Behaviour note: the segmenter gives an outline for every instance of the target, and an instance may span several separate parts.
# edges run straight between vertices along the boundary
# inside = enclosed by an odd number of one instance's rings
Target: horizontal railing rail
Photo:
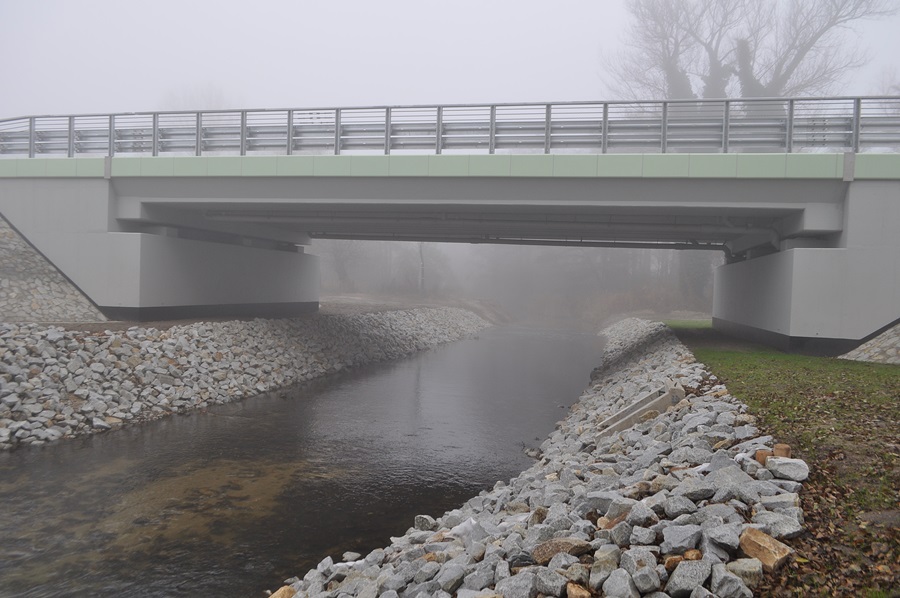
[[[583,102],[423,106],[390,106],[306,109],[225,110],[37,116],[0,120],[0,157],[283,155],[301,154],[584,153],[632,153],[839,152],[900,151],[900,97],[896,96],[859,97]]]

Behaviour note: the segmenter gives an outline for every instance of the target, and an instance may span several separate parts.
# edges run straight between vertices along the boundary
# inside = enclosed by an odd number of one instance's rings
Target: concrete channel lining
[[[646,413],[652,410],[663,412],[670,406],[685,398],[685,392],[679,382],[666,382],[666,387],[656,389],[644,395],[599,424],[601,437],[616,433],[631,427],[640,421],[641,417]]]

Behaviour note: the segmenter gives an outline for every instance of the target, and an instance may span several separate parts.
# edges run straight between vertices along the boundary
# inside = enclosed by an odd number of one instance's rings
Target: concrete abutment
[[[130,230],[116,219],[116,193],[110,181],[93,179],[15,179],[2,181],[0,212],[21,235],[56,267],[109,318],[141,320],[223,316],[287,317],[317,310],[319,294],[319,266],[317,257],[306,253],[298,246],[277,242],[268,247],[236,237],[233,243],[181,237],[171,226],[146,232]]]
[[[837,355],[852,349],[893,324],[900,318],[900,181],[857,181],[849,184],[843,213],[843,230],[832,246],[794,248],[718,267],[715,278],[713,317],[714,326],[726,333],[775,346],[785,350]]]

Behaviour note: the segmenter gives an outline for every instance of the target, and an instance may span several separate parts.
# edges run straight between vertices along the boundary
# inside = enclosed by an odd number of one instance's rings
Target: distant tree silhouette
[[[859,21],[892,15],[898,11],[898,3],[890,0],[631,0],[626,4],[632,17],[628,46],[613,65],[613,90],[624,98],[657,98],[682,99],[736,97],[774,97],[830,93],[848,72],[866,61],[866,55],[848,34]]]

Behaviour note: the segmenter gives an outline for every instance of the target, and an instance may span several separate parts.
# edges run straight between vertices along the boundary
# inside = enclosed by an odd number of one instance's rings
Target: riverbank
[[[0,323],[0,450],[25,445],[38,445],[68,437],[94,433],[250,397],[358,365],[397,358],[476,333],[490,324],[471,312],[457,308],[441,307],[367,313],[319,314],[295,319],[206,322],[176,325],[164,330],[132,326],[126,330],[80,331],[57,326]]]
[[[733,397],[664,325],[631,318],[605,329],[609,341],[600,366],[591,373],[591,385],[542,446],[538,462],[508,483],[501,482],[441,517],[418,516],[403,536],[391,538],[391,545],[363,555],[345,554],[343,563],[327,557],[315,568],[277,591],[278,598],[334,596],[398,597],[553,596],[585,597],[593,595],[623,596],[750,596],[766,570],[778,570],[793,552],[779,540],[803,534],[803,515],[798,498],[809,469],[803,461],[786,457],[765,457],[775,448],[773,437],[761,435],[745,405]],[[620,413],[637,403],[666,401],[669,405],[635,412],[637,423],[624,429],[613,427]]]
[[[798,455],[816,465],[806,485],[809,491],[800,496],[808,534],[791,541],[799,557],[777,574],[767,579],[761,595],[858,596],[873,598],[892,595],[893,588],[900,588],[900,441],[900,366],[783,353],[768,347],[736,342],[695,323],[674,329],[680,339],[759,415],[760,428],[793,446]]]

